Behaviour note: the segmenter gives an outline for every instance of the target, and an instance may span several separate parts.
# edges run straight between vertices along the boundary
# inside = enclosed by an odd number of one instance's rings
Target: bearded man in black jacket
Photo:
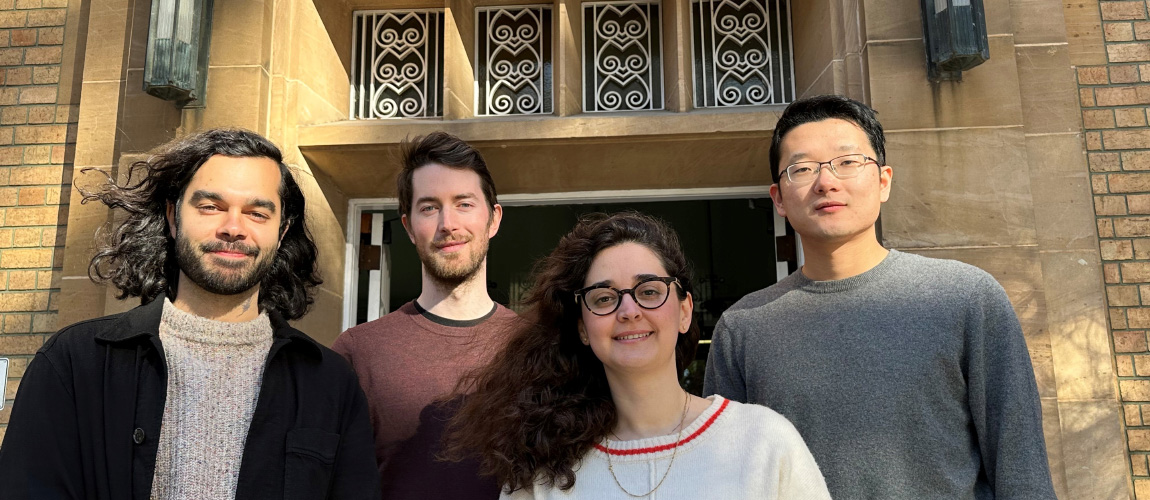
[[[127,213],[127,220],[108,232],[89,266],[90,277],[118,288],[119,298],[138,297],[142,305],[125,313],[89,320],[64,328],[45,343],[25,371],[0,453],[0,493],[6,498],[174,499],[179,498],[380,498],[366,399],[353,372],[342,358],[286,323],[303,315],[312,303],[312,289],[321,282],[315,268],[316,248],[304,222],[305,199],[274,143],[249,131],[214,129],[163,146],[150,159],[134,164],[126,182],[119,184],[111,179],[97,192],[84,192],[84,202],[96,200]]]

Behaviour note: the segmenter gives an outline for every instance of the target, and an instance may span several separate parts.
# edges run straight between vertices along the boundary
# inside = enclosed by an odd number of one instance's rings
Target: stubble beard
[[[489,239],[484,235],[472,238],[467,244],[474,244],[474,250],[468,259],[458,254],[448,257],[436,254],[432,247],[418,247],[419,257],[429,277],[438,284],[445,289],[453,289],[475,278],[478,274],[486,258],[489,247]]]
[[[258,285],[267,274],[272,266],[276,252],[262,252],[260,248],[240,243],[211,242],[200,244],[197,250],[189,239],[177,229],[176,248],[177,262],[182,273],[198,286],[208,292],[218,295],[236,295],[247,291]],[[223,272],[211,269],[211,265],[206,262],[211,252],[225,249],[243,253],[253,257],[253,261],[234,264],[221,260],[215,264],[232,272]]]

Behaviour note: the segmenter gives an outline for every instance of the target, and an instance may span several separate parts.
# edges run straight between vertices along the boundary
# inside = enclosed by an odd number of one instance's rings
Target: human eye
[[[254,211],[249,213],[252,218],[263,221],[270,219],[270,215],[263,212],[258,211]]]
[[[586,295],[588,302],[594,307],[605,307],[613,305],[617,299],[617,295],[613,290],[605,289],[598,289],[588,292]]]
[[[812,163],[796,163],[787,168],[790,170],[791,175],[806,175],[814,171],[813,170]]]
[[[198,211],[205,212],[214,212],[219,210],[219,208],[216,204],[206,203],[205,204],[201,204],[196,207]]]
[[[418,208],[418,211],[421,213],[428,214],[433,212],[437,208],[433,205],[423,205]]]

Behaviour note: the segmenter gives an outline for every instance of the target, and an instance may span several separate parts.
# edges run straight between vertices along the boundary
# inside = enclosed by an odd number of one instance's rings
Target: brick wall
[[[19,380],[30,358],[56,326],[56,322],[71,167],[70,143],[74,145],[78,106],[57,105],[68,100],[59,95],[68,0],[0,0],[0,174],[0,357],[10,358],[9,381],[5,392],[6,408],[0,412],[0,438],[4,433]]]

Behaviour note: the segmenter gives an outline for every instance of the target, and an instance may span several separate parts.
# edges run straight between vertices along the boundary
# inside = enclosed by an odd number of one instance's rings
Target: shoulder
[[[387,333],[399,329],[409,329],[413,326],[411,322],[411,314],[418,314],[411,305],[411,303],[407,303],[396,310],[377,319],[351,327],[339,335],[332,346],[336,352],[345,355],[359,349],[361,344],[365,342],[374,343],[385,341],[389,337]],[[369,346],[367,350],[375,350]]]
[[[737,322],[749,319],[761,318],[765,311],[773,303],[788,293],[798,289],[799,273],[795,272],[774,284],[749,294],[737,301],[723,313],[722,318],[727,327],[732,326],[732,322]]]
[[[80,352],[90,349],[95,349],[99,347],[97,339],[105,334],[116,333],[130,333],[121,331],[126,327],[124,317],[144,306],[140,306],[130,311],[81,321],[62,328],[46,340],[38,352],[51,356]]]
[[[895,266],[898,273],[904,275],[912,275],[926,282],[935,283],[939,286],[949,287],[962,286],[978,286],[997,285],[997,281],[987,272],[979,267],[956,260],[927,257],[917,254],[892,250],[898,257]]]
[[[724,427],[733,431],[730,438],[738,441],[740,445],[750,447],[761,446],[782,451],[787,451],[793,448],[806,448],[803,440],[795,426],[784,416],[770,408],[761,405],[744,403],[728,400],[728,407],[724,410],[726,423]]]

